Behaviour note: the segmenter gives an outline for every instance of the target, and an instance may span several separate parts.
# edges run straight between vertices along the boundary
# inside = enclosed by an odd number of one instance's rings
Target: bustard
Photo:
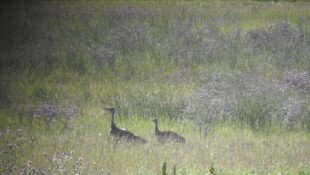
[[[109,111],[110,112],[111,122],[110,136],[115,139],[126,139],[127,141],[131,141],[144,144],[148,142],[144,139],[140,137],[135,135],[129,131],[125,130],[126,129],[121,129],[116,126],[114,121],[115,109],[113,108],[106,108],[105,110]]]
[[[185,143],[185,138],[184,138],[176,133],[171,131],[160,131],[158,128],[158,119],[154,118],[156,119],[151,120],[155,123],[155,135],[157,139],[157,141],[161,143],[172,142]]]

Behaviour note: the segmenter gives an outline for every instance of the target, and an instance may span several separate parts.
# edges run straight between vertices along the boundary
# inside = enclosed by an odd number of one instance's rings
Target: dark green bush
[[[249,96],[241,98],[238,102],[233,109],[234,113],[234,115],[238,118],[236,118],[240,123],[250,127],[251,129],[255,130],[259,130],[270,124],[270,115],[269,111],[268,102],[263,98],[256,95],[252,95],[254,96]]]
[[[167,175],[167,165],[165,161],[162,166],[162,175]]]

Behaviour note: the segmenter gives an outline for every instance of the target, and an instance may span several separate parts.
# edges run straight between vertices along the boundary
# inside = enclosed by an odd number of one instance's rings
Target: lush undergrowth
[[[142,1],[120,2],[95,1],[61,2],[48,1],[31,3],[9,2],[1,5],[0,50],[0,130],[1,156],[0,174],[34,173],[65,174],[173,174],[173,168],[177,174],[310,174],[310,48],[310,4],[306,2],[289,3],[285,2],[206,2],[202,1],[166,2],[146,2]],[[121,142],[116,143],[109,140],[109,114],[102,110],[106,107],[115,107],[117,124],[147,139],[150,143],[143,145]],[[160,128],[164,130],[172,130],[184,136],[187,140],[185,145],[171,144],[161,145],[155,142],[153,122],[149,121],[155,117],[160,118]]]
[[[123,141],[115,142],[109,140],[109,114],[100,112],[93,115],[80,117],[75,124],[76,128],[64,130],[59,122],[47,130],[41,121],[34,121],[26,127],[20,123],[11,123],[12,127],[1,132],[2,146],[7,146],[13,143],[12,148],[3,150],[2,163],[8,165],[15,164],[11,173],[24,172],[30,174],[34,172],[43,173],[72,174],[76,173],[81,174],[157,174],[161,172],[163,163],[167,163],[167,173],[171,175],[175,166],[177,174],[209,174],[212,166],[218,174],[288,174],[309,173],[309,156],[310,150],[309,133],[299,129],[289,132],[280,127],[273,127],[269,134],[253,132],[250,128],[227,125],[214,126],[212,132],[205,136],[196,127],[191,121],[183,121],[178,123],[165,121],[160,121],[160,128],[173,130],[183,135],[186,139],[186,144],[168,144],[162,145],[156,142],[154,134],[154,127],[152,121],[134,117],[129,120],[123,121],[117,120],[117,124],[132,131],[148,140],[146,146]],[[4,173],[9,171],[1,171]]]

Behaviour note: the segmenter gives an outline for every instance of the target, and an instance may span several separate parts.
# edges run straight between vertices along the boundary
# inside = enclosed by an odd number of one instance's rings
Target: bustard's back
[[[185,138],[181,136],[174,132],[170,131],[160,131],[158,128],[158,119],[154,119],[152,120],[155,124],[155,135],[157,139],[158,142],[163,143],[170,142],[185,143]]]
[[[113,108],[106,108],[105,110],[109,111],[110,113],[111,119],[111,123],[110,136],[114,139],[124,139],[128,141],[131,141],[145,144],[148,142],[144,139],[140,137],[135,135],[129,131],[125,130],[126,129],[121,129],[116,126],[114,121],[115,109]]]

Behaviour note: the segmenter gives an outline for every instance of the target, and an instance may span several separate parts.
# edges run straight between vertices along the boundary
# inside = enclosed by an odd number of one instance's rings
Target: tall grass
[[[145,145],[141,145],[124,142],[111,142],[108,135],[109,127],[109,114],[106,113],[103,117],[99,115],[95,116],[82,117],[76,120],[76,129],[63,131],[62,128],[55,125],[47,132],[43,124],[38,121],[29,128],[24,128],[20,131],[10,128],[14,133],[19,132],[20,136],[14,135],[16,139],[25,138],[24,143],[21,147],[16,147],[14,154],[19,157],[15,160],[13,173],[25,171],[32,171],[31,168],[51,173],[63,174],[67,173],[71,174],[77,172],[81,174],[135,174],[139,172],[141,174],[154,174],[162,172],[162,166],[165,161],[167,165],[166,173],[171,175],[175,164],[177,174],[208,174],[209,170],[213,167],[218,174],[237,174],[237,172],[263,174],[289,173],[296,174],[300,171],[310,170],[308,166],[309,162],[308,154],[309,150],[309,133],[300,130],[292,131],[290,133],[280,128],[267,136],[253,131],[249,128],[240,128],[233,126],[219,126],[214,128],[214,131],[206,136],[202,136],[199,130],[195,129],[194,125],[189,122],[178,123],[172,122],[161,122],[160,129],[164,130],[168,128],[181,134],[187,139],[186,145],[174,144],[168,144],[162,145],[157,143],[153,131],[153,123],[148,120],[143,120],[140,118],[131,118],[131,120],[121,121],[118,117],[117,122],[119,126],[124,127],[147,139],[149,143]],[[10,144],[4,140],[11,138],[13,135],[3,131],[1,146],[7,146]],[[0,160],[12,162],[12,156],[5,156]],[[7,152],[11,149],[2,149]],[[26,165],[31,161],[31,166]],[[191,128],[191,132],[187,131]]]
[[[4,174],[23,172],[30,174],[34,171],[61,174],[154,174],[162,172],[165,161],[167,174],[172,174],[174,170],[178,174],[238,174],[309,173],[309,166],[310,90],[310,49],[310,17],[308,2],[289,3],[253,2],[248,1],[223,3],[198,1],[182,2],[115,2],[97,1],[89,2],[79,1],[77,2],[40,2],[30,3],[12,2],[4,3],[1,7],[0,50],[0,88],[1,168],[0,172]],[[114,143],[108,140],[109,120],[108,114],[102,111],[107,105],[117,109],[116,119],[118,124],[149,140],[148,144],[144,146],[128,143]],[[154,140],[153,126],[150,119],[156,117],[161,119],[160,129],[177,131],[187,139],[187,145],[160,145]]]

